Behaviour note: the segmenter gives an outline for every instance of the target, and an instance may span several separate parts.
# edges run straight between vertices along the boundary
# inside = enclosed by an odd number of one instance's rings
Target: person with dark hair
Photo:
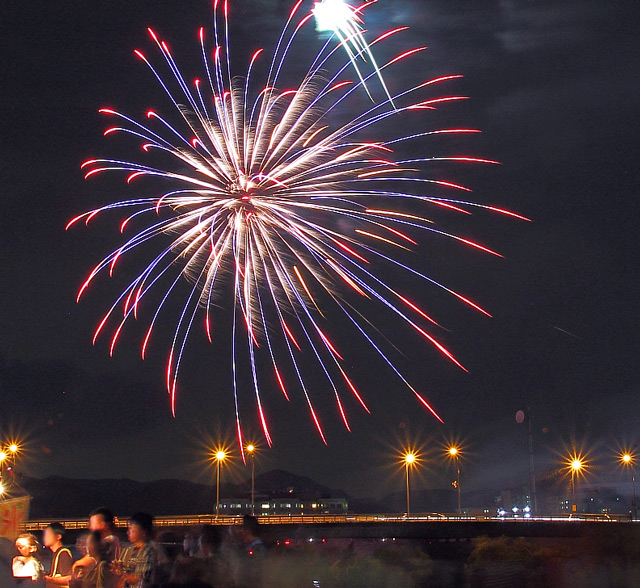
[[[204,525],[201,530],[198,540],[199,548],[199,552],[203,558],[206,558],[217,553],[222,543],[222,537],[219,529],[213,525]]]
[[[220,553],[223,537],[219,528],[212,525],[203,525],[199,539],[200,555],[206,567],[206,574],[205,578],[206,582],[217,588],[226,588],[233,585],[230,566]]]
[[[99,507],[90,513],[89,524],[90,531],[96,531],[100,533],[103,542],[105,546],[107,556],[110,561],[119,558],[121,553],[120,542],[118,538],[115,534],[115,517],[110,509],[103,507]]]
[[[246,515],[243,517],[242,530],[242,535],[245,546],[245,553],[249,556],[262,556],[267,552],[263,542],[260,537],[260,532],[258,519],[255,517],[250,515]]]
[[[115,534],[115,518],[111,510],[104,507],[99,507],[90,513],[89,520],[89,528],[90,532],[96,532],[100,534],[102,542],[105,548],[105,560],[112,561],[118,559],[121,553],[120,542],[118,538]],[[80,559],[74,562],[72,569],[83,568],[88,571],[95,565],[94,561],[86,551]]]
[[[87,545],[88,557],[92,558],[95,564],[88,572],[86,567],[79,567],[75,569],[74,574],[69,582],[70,588],[116,588],[116,579],[110,570],[110,563],[108,559],[109,553],[109,546],[105,544],[99,532],[94,531],[89,534],[87,541]]]
[[[152,543],[153,529],[153,516],[147,513],[137,512],[130,516],[128,527],[128,537],[131,545],[124,550],[120,561],[114,562],[113,569],[114,573],[120,577],[121,584],[125,588],[148,588],[154,584],[158,565],[158,552]]]
[[[239,584],[244,588],[252,588],[256,586],[260,586],[262,582],[264,560],[266,556],[266,548],[260,536],[260,531],[258,519],[254,516],[244,515],[242,525],[242,538],[244,545],[244,555],[240,569],[240,580]]]
[[[68,586],[69,580],[71,576],[72,566],[72,556],[70,550],[64,546],[65,528],[60,523],[54,522],[46,526],[43,533],[43,542],[44,546],[52,551],[53,555],[50,570],[45,578],[47,588],[60,587],[64,588]]]

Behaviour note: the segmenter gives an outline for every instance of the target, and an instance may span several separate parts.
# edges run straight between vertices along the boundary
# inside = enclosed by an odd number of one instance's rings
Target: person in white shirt
[[[39,586],[43,584],[44,580],[44,567],[37,557],[38,545],[36,537],[30,533],[26,533],[18,536],[15,544],[18,551],[19,555],[13,558],[12,567],[12,572],[18,586]]]

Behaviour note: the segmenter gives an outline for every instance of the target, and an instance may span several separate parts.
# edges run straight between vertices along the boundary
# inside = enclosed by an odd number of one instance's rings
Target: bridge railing
[[[285,515],[272,515],[258,516],[259,524],[272,525],[311,525],[365,523],[415,523],[433,521],[462,523],[467,522],[495,522],[526,523],[540,521],[576,522],[580,521],[601,522],[633,522],[625,515],[558,514],[534,516],[530,518],[501,517],[486,515],[467,515],[432,513],[419,513],[409,516],[398,514]],[[175,527],[193,527],[207,524],[224,525],[242,525],[242,515],[219,515],[207,514],[205,515],[191,515],[159,516],[155,518],[155,526],[160,528]],[[78,530],[87,529],[89,520],[85,519],[66,518],[68,519],[47,519],[33,520],[26,523],[26,531],[37,531],[43,529],[52,522],[60,522],[67,530]],[[128,522],[127,518],[118,518],[117,527],[126,527]]]

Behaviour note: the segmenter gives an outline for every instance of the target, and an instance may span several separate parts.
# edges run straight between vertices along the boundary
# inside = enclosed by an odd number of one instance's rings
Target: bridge
[[[484,536],[492,537],[573,538],[601,536],[614,536],[632,541],[640,541],[640,523],[622,515],[559,515],[524,518],[509,518],[430,513],[407,516],[380,514],[274,516],[258,516],[265,537],[273,540],[286,539],[403,539],[447,541],[462,541]],[[158,531],[181,533],[191,528],[207,524],[224,526],[241,525],[242,516],[208,515],[156,516],[155,523]],[[87,529],[88,519],[57,519],[67,530],[78,532]],[[26,531],[40,531],[53,520],[30,520],[26,525]],[[127,519],[123,518],[117,521],[118,528],[126,528]]]

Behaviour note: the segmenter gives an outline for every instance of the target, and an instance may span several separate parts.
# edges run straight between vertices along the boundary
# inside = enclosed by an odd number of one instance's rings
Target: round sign
[[[524,411],[520,410],[519,410],[516,412],[515,419],[518,424],[522,424],[525,420],[525,415]]]

